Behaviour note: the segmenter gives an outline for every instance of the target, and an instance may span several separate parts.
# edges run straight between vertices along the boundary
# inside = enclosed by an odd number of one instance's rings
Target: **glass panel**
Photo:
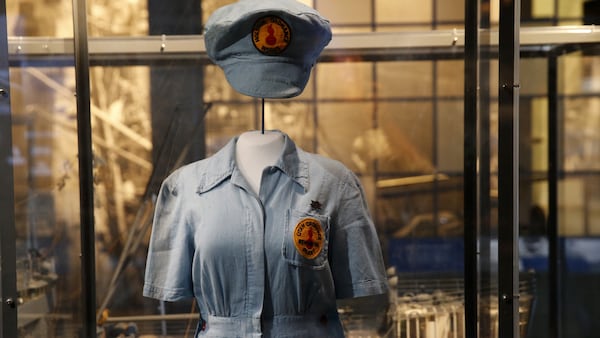
[[[462,101],[449,100],[441,102],[438,106],[437,139],[437,161],[438,171],[446,173],[451,173],[460,176],[463,170],[464,165],[463,160],[463,156],[464,148],[455,146],[457,142],[448,142],[451,140],[460,140],[464,133],[464,124],[463,119],[464,105]]]
[[[558,184],[558,204],[557,217],[560,245],[559,255],[564,257],[561,273],[562,284],[559,291],[564,299],[561,322],[563,336],[593,337],[598,328],[595,322],[572,313],[585,313],[595,316],[600,311],[597,305],[598,295],[587,290],[598,281],[598,262],[600,258],[597,227],[598,219],[598,165],[599,123],[595,107],[598,93],[596,65],[599,57],[576,52],[562,56],[558,60],[558,126],[560,133],[558,148],[560,156],[560,180]],[[526,109],[532,113],[528,124],[531,134],[522,135],[527,141],[521,144],[531,156],[531,180],[522,181],[521,226],[520,252],[523,273],[527,272],[535,278],[535,306],[531,314],[528,336],[535,337],[549,336],[548,322],[552,316],[549,306],[551,302],[549,266],[549,245],[546,235],[546,220],[549,214],[548,205],[548,182],[540,181],[548,167],[548,146],[547,127],[552,121],[548,119],[548,101],[543,97],[531,99]],[[542,61],[536,58],[539,67],[523,67],[521,76],[531,83],[548,81],[541,71]]]
[[[364,99],[371,98],[373,94],[373,73],[372,64],[361,62],[343,62],[339,63],[331,63],[321,64],[317,71],[317,87],[321,98],[353,100],[351,99]],[[331,79],[336,79],[336,81],[331,81]]]
[[[368,134],[369,127],[372,123],[372,110],[373,105],[369,103],[324,103],[319,105],[318,120],[318,128],[316,132],[318,137],[318,153],[343,162],[356,172],[360,168],[366,171],[370,169],[372,157],[370,149],[365,150],[362,144],[369,139],[364,137]]]
[[[81,287],[79,198],[78,161],[74,68],[49,59],[39,65],[23,56],[10,70],[11,101],[13,138],[13,153],[17,263],[17,289],[21,304],[18,308],[18,336],[23,337],[43,336],[48,337],[77,336],[81,328]],[[70,3],[48,2],[43,8],[30,1],[7,1],[8,37],[73,37],[72,17]],[[66,55],[65,59],[72,63],[72,55]]]
[[[109,309],[111,315],[136,315],[144,305],[139,288],[123,287],[123,280],[114,281],[115,275],[122,274],[134,280],[140,280],[143,276],[143,256],[137,257],[130,237],[132,233],[138,233],[143,226],[148,216],[146,208],[151,198],[147,195],[148,185],[153,169],[152,157],[151,126],[149,115],[149,79],[150,73],[148,67],[93,67],[90,71],[92,94],[91,100],[93,121],[92,126],[93,135],[94,157],[97,162],[95,173],[95,222],[97,254],[96,262],[98,306],[103,310]],[[130,255],[131,262],[122,272],[121,261],[127,251]],[[173,162],[181,152],[181,148],[173,151],[169,158]]]
[[[564,114],[565,124],[564,136],[565,140],[565,169],[569,171],[579,171],[596,170],[600,169],[600,135],[597,131],[600,126],[599,101],[597,97],[590,97],[566,99],[564,103],[565,110]]]
[[[554,1],[540,0],[531,0],[531,10],[532,18],[540,19],[553,17],[556,15],[555,10],[555,6],[554,8],[555,3]]]
[[[46,1],[42,7],[33,0],[10,0],[6,1],[7,13],[8,36],[16,36],[29,37],[33,36],[54,37],[73,37],[72,4],[70,1]]]
[[[583,14],[583,5],[586,0],[558,0],[558,15],[561,20],[568,19],[573,19],[582,18]]]
[[[523,75],[520,79],[522,88],[520,95],[526,99],[531,96],[536,95],[538,96],[547,94],[547,67],[548,65],[546,60],[538,58],[522,58],[520,65],[521,71]]]
[[[480,90],[478,114],[480,120],[477,125],[478,155],[480,177],[478,181],[478,206],[465,206],[465,212],[471,208],[475,207],[479,208],[477,223],[478,232],[479,268],[479,290],[478,294],[479,328],[479,336],[488,338],[497,337],[499,328],[498,305],[498,262],[499,258],[498,243],[498,174],[499,170],[498,151],[498,74],[498,59],[490,59],[487,53],[489,41],[480,40],[481,46],[479,81]],[[493,12],[498,10],[497,4],[491,3],[491,20],[493,20]],[[469,136],[474,139],[474,134]]]
[[[88,33],[90,37],[109,36],[135,36],[148,35],[149,28],[148,25],[148,2],[136,0],[121,2],[115,2],[103,0],[90,1],[88,7]]]
[[[329,0],[327,1],[317,1],[317,5],[315,8],[325,17],[331,21],[334,26],[344,26],[348,25],[359,26],[371,26],[372,8],[371,1],[357,0]]]
[[[380,172],[386,174],[417,175],[430,174],[434,171],[433,152],[433,120],[431,103],[400,102],[402,103],[384,103],[380,104],[379,124],[382,131],[387,137],[390,150],[388,155],[381,158],[378,163]]]
[[[431,1],[423,2],[417,6],[411,5],[411,2],[406,0],[380,0],[376,2],[376,16],[379,24],[390,23],[397,24],[406,23],[415,24],[432,22],[432,7],[433,5]]]
[[[429,54],[416,50],[413,61],[404,53],[394,61],[394,50],[382,49],[366,58],[340,54],[317,65],[303,94],[291,100],[265,100],[265,127],[285,131],[301,148],[340,161],[359,176],[380,238],[392,288],[387,336],[460,337],[463,333],[464,208],[463,203],[464,71],[462,55]],[[97,250],[97,304],[102,315],[100,326],[108,334],[124,327],[147,335],[191,335],[198,322],[197,306],[191,300],[171,303],[142,298],[141,291],[154,198],[163,179],[178,166],[216,154],[233,136],[260,128],[262,101],[234,92],[220,69],[199,59],[161,56],[159,61],[129,54],[93,60],[91,71]],[[31,60],[24,56],[11,67],[13,126],[13,154],[19,290],[25,298],[19,313],[19,336],[74,336],[79,328],[80,294],[78,182],[73,61]],[[596,286],[598,256],[596,238],[600,233],[599,144],[598,56],[575,52],[560,57],[561,170],[559,221],[566,259],[565,329],[569,335],[584,337],[598,331],[591,319],[598,317]],[[521,60],[521,184],[522,317],[530,337],[547,337],[548,251],[544,241],[548,190],[548,121],[547,60],[539,55]],[[480,195],[480,216],[480,336],[493,338],[497,330],[497,233],[498,118],[497,114],[498,60],[483,59],[480,64],[480,184],[490,188]],[[414,3],[383,0],[307,1],[332,21],[335,33],[420,30],[460,28],[464,19],[464,0]],[[160,1],[90,2],[89,31],[91,37],[200,34],[201,25],[216,8],[234,2],[230,0],[173,3]],[[9,37],[72,37],[70,1],[25,1],[8,2]],[[533,21],[556,19],[561,24],[577,21],[581,13],[582,1],[531,1]],[[349,336],[362,334],[365,322],[360,314],[375,308],[370,304],[340,304],[341,311],[357,310],[343,320]],[[489,3],[490,21],[498,23],[498,0]],[[533,298],[538,312],[530,313]]]
[[[433,76],[433,63],[429,61],[408,61],[406,62],[386,62],[377,64],[377,79],[380,84],[377,88],[379,96],[383,98],[404,97],[430,97],[432,93],[434,77]],[[397,81],[400,77],[404,81]]]
[[[452,1],[436,0],[434,5],[436,6],[436,24],[456,24],[455,28],[464,27],[464,16],[465,0]]]
[[[436,66],[437,76],[435,80],[437,93],[443,98],[460,97],[463,95],[464,87],[464,60],[443,60],[436,62]]]

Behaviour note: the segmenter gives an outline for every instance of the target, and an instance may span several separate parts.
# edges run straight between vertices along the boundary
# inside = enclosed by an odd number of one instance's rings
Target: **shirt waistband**
[[[324,314],[322,315],[282,316],[276,316],[272,318],[222,317],[214,316],[208,316],[199,326],[199,337],[203,336],[203,332],[209,337],[215,334],[219,336],[234,337],[306,337],[308,333],[314,336],[323,336],[319,334],[327,333],[327,337],[338,336],[331,333],[339,333],[343,335],[343,330],[339,318],[337,314]]]

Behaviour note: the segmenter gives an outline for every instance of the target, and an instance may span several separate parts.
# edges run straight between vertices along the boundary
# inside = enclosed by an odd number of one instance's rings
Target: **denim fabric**
[[[219,8],[212,13],[205,26],[204,39],[208,57],[223,70],[227,80],[234,89],[243,94],[259,98],[278,98],[293,97],[302,93],[309,79],[312,68],[322,51],[332,38],[332,34],[329,21],[321,16],[315,9],[295,0],[246,0],[236,2]],[[272,30],[271,37],[275,38],[273,45],[265,41],[265,30],[261,31],[261,26]],[[269,18],[277,18],[274,22],[265,25],[259,24]]]
[[[152,233],[147,260],[144,289],[144,296],[169,301],[195,297],[203,319],[198,326],[197,337],[343,337],[343,331],[337,314],[336,299],[380,294],[388,291],[379,242],[364,199],[364,193],[356,176],[339,162],[300,150],[286,134],[283,153],[275,165],[264,169],[258,197],[252,190],[235,164],[235,138],[213,156],[178,169],[163,182],[156,204]],[[316,239],[299,245],[295,241],[301,231]],[[314,228],[303,224],[318,224]]]

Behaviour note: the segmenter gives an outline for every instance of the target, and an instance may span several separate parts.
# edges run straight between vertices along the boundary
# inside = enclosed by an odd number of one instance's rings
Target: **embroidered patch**
[[[323,248],[324,242],[324,233],[321,225],[319,221],[313,218],[304,218],[296,226],[293,234],[295,247],[302,256],[308,259],[313,259],[317,257]]]
[[[262,17],[255,22],[252,33],[252,40],[255,47],[263,54],[271,56],[279,55],[287,48],[290,43],[292,34],[290,27],[284,20],[276,16],[268,16]]]

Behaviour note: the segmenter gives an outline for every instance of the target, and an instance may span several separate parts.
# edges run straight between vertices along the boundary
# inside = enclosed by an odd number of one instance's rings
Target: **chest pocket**
[[[296,266],[317,269],[323,269],[327,263],[328,248],[329,240],[329,217],[325,215],[319,215],[300,211],[292,209],[288,211],[286,216],[285,227],[283,242],[283,256],[288,263]]]

